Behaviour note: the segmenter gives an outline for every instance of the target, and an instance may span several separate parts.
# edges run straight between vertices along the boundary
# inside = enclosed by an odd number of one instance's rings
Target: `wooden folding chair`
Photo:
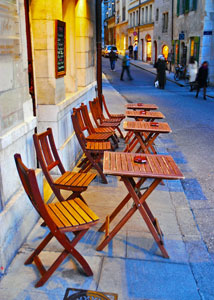
[[[104,118],[99,102],[99,100],[95,98],[93,101],[89,101],[90,109],[95,123],[97,127],[109,127],[109,126],[118,131],[122,139],[123,138],[124,138],[122,133],[119,127],[120,125],[121,120],[117,119],[108,119]]]
[[[77,115],[78,122],[82,132],[87,132],[87,135],[85,135],[87,141],[108,141],[111,137],[112,139],[113,133],[111,132],[96,132],[91,128],[92,124],[88,124],[88,119],[85,119],[83,114],[82,107],[82,106],[78,108],[74,108],[73,111],[75,111]],[[112,150],[114,150],[117,145],[118,148],[118,142],[114,140],[113,141]]]
[[[87,141],[82,130],[78,121],[78,116],[76,111],[74,109],[72,116],[71,115],[74,130],[76,134],[76,136],[84,153],[86,157],[85,158],[81,164],[82,170],[82,172],[86,172],[90,170],[93,167],[97,170],[100,175],[102,179],[103,183],[107,183],[107,179],[103,173],[102,167],[101,160],[103,157],[104,151],[108,151],[111,149],[111,145],[109,141],[105,142],[101,141]]]
[[[115,134],[115,132],[111,127],[103,128],[95,128],[92,123],[90,118],[87,106],[82,103],[80,107],[81,115],[84,122],[86,128],[89,134],[89,136],[85,138],[88,140],[88,138],[90,135],[94,136],[92,135],[96,134],[95,137],[99,134],[102,136],[104,133],[104,137],[108,132],[108,138],[106,139],[112,139],[113,144],[117,149],[118,145],[118,140]]]
[[[41,196],[38,186],[34,170],[27,168],[22,162],[20,154],[15,154],[15,160],[19,175],[24,188],[32,204],[49,229],[50,231],[48,234],[25,262],[25,266],[34,262],[42,277],[35,285],[35,287],[40,287],[45,283],[69,254],[70,254],[79,262],[88,277],[94,274],[85,259],[75,248],[76,245],[89,229],[97,223],[99,219],[96,215],[81,199],[77,198],[71,200],[48,204],[45,204]],[[54,236],[64,249],[51,266],[46,270],[39,257],[39,255],[51,240]],[[67,232],[73,232],[74,237],[71,241],[66,235]]]
[[[63,201],[77,197],[81,198],[84,202],[84,200],[82,196],[81,193],[86,190],[88,186],[91,182],[96,176],[96,174],[88,173],[80,173],[68,171],[65,171],[64,167],[61,161],[56,148],[53,136],[52,129],[48,127],[47,131],[40,134],[34,134],[33,137],[34,143],[36,150],[38,160],[45,176],[49,184],[59,201]],[[50,173],[51,170],[55,168],[56,166],[62,175],[55,180],[53,178]],[[67,199],[63,197],[60,190],[66,190],[72,192]]]
[[[102,103],[103,105],[107,115],[109,119],[120,119],[121,122],[125,117],[125,115],[123,114],[111,114],[108,109],[105,99],[104,95],[102,95]]]

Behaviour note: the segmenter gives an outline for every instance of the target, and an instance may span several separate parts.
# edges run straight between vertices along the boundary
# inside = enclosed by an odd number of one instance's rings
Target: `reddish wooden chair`
[[[122,139],[123,138],[124,138],[122,133],[119,127],[120,125],[121,120],[119,119],[105,119],[101,109],[98,98],[96,100],[96,97],[93,101],[89,101],[90,109],[96,125],[98,127],[109,127],[109,126],[118,131]]]
[[[108,109],[105,99],[104,95],[102,95],[102,103],[103,105],[107,115],[109,119],[120,119],[121,122],[125,117],[125,115],[123,114],[111,114]]]
[[[111,132],[96,132],[91,128],[92,124],[90,123],[89,125],[88,121],[90,120],[84,118],[82,109],[82,105],[81,107],[72,109],[76,112],[79,125],[82,132],[87,132],[87,135],[85,135],[86,140],[89,141],[108,141],[113,135],[113,133]],[[118,147],[117,139],[115,145],[115,140],[113,140],[114,144],[112,146],[112,150],[114,150],[116,146]]]
[[[108,140],[109,138],[112,140],[114,148],[118,147],[118,140],[114,130],[110,127],[104,128],[95,128],[92,123],[90,118],[87,106],[82,103],[79,109],[81,113],[81,116],[83,120],[85,126],[89,134],[90,135],[86,137],[87,140],[91,140],[89,138],[91,135],[93,138],[94,134],[96,138],[97,135],[103,136],[105,137],[108,133],[107,139],[102,139],[104,140]]]
[[[81,199],[77,198],[71,200],[48,204],[45,204],[41,196],[38,186],[34,170],[27,168],[22,162],[20,154],[15,154],[14,157],[19,175],[24,188],[32,204],[49,229],[50,231],[40,244],[25,262],[25,266],[34,262],[42,277],[35,285],[35,287],[40,287],[45,283],[69,254],[70,254],[80,263],[86,274],[89,276],[93,275],[93,272],[85,259],[75,248],[76,245],[89,229],[97,223],[99,219],[96,215]],[[51,240],[54,236],[64,249],[52,265],[46,270],[39,257],[39,255]],[[73,240],[69,240],[65,232],[73,232],[74,236]]]
[[[80,165],[82,168],[82,172],[87,172],[93,167],[97,170],[100,175],[102,179],[103,183],[107,183],[107,179],[103,173],[102,167],[101,160],[103,157],[104,151],[108,151],[111,150],[111,145],[109,141],[105,142],[101,141],[87,141],[82,130],[80,125],[78,121],[78,115],[75,109],[71,117],[72,119],[73,127],[81,147],[86,157]]]
[[[84,200],[81,193],[86,190],[88,186],[91,182],[96,176],[96,174],[88,173],[80,173],[68,171],[65,171],[64,167],[61,161],[56,148],[53,136],[52,129],[48,127],[47,131],[40,134],[34,134],[33,137],[35,147],[38,159],[44,174],[49,184],[59,201],[62,201],[78,197]],[[62,175],[55,180],[53,178],[50,173],[51,170],[55,168],[56,166]],[[71,191],[73,193],[66,199],[61,195],[61,190]]]

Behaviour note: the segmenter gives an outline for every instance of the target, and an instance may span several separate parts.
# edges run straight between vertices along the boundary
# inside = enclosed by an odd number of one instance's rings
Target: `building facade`
[[[80,148],[74,133],[71,120],[71,114],[74,108],[83,102],[86,104],[96,96],[96,36],[95,1],[79,0],[30,0],[2,0],[0,6],[0,29],[1,33],[0,52],[0,167],[0,242],[1,246],[0,253],[0,272],[4,273],[15,254],[34,225],[38,217],[22,189],[15,165],[13,155],[18,152],[27,166],[36,169],[36,159],[32,136],[36,129],[39,134],[49,126],[53,129],[56,145],[66,169],[72,169],[81,154]],[[59,46],[61,42],[65,45],[63,55],[63,72],[59,72],[61,50]],[[59,41],[57,33],[62,28],[58,28],[55,24],[63,24],[63,41]],[[42,174],[38,169],[37,175],[42,192]],[[58,53],[55,49],[58,44]]]
[[[177,64],[177,63],[188,64],[190,56],[194,56],[200,65],[205,59],[209,64],[209,79],[211,84],[214,84],[214,56],[213,52],[214,42],[214,5],[213,1],[205,0],[206,1],[199,0],[195,0],[185,1],[177,0],[174,4],[174,31],[172,44],[174,53],[174,63]]]
[[[154,28],[153,39],[154,37],[153,46],[153,57],[152,61],[154,62],[157,61],[157,57],[159,54],[163,54],[166,59],[168,58],[168,54],[171,53],[172,48],[173,32],[173,10],[172,1],[170,0],[156,0],[154,3]]]
[[[129,17],[129,28],[128,33],[129,45],[138,43],[138,59],[149,63],[152,62],[153,49],[152,48],[153,41],[154,21],[154,0],[146,1],[133,1],[129,3],[129,7],[128,11]]]

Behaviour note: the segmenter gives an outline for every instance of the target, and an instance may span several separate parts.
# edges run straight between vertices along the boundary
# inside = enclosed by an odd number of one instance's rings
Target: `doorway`
[[[147,34],[145,39],[146,41],[146,61],[149,62],[151,61],[152,53],[151,37],[149,34]]]

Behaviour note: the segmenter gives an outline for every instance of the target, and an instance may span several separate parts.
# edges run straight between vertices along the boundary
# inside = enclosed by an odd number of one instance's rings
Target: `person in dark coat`
[[[158,57],[158,61],[154,65],[156,69],[157,67],[157,77],[156,79],[159,83],[159,87],[160,89],[164,89],[166,81],[166,63],[165,59],[163,55],[159,55]]]
[[[116,54],[111,47],[111,50],[109,54],[110,66],[112,71],[116,70],[115,69],[115,65],[117,58]]]
[[[206,61],[204,61],[199,69],[196,79],[197,85],[197,92],[195,97],[198,98],[198,93],[199,95],[200,88],[203,88],[204,96],[204,100],[206,100],[206,91],[208,76],[208,62]]]

